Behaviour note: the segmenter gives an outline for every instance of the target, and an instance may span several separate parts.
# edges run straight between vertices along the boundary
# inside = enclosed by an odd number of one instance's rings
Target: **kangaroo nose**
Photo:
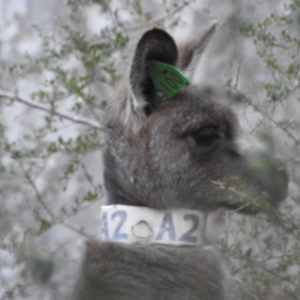
[[[277,206],[280,202],[286,198],[288,190],[289,176],[287,170],[281,161],[264,153],[260,153],[256,154],[252,154],[247,160],[248,166],[255,182],[261,192],[268,197],[273,206]]]

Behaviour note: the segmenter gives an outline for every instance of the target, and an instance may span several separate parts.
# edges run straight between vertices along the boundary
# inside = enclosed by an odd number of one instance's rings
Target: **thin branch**
[[[188,2],[184,2],[182,5],[177,7],[177,8],[161,17],[155,19],[150,22],[144,24],[140,24],[137,26],[125,28],[124,29],[126,32],[133,31],[143,28],[147,27],[151,27],[156,25],[167,19],[173,15],[174,15],[182,10],[186,7],[190,5],[192,3],[196,1],[192,0]]]
[[[31,186],[34,191],[36,195],[36,197],[38,201],[41,205],[47,212],[53,221],[54,219],[55,221],[55,217],[53,213],[44,201],[38,189],[33,180],[30,176],[28,172],[24,169],[23,165],[20,161],[20,167],[22,171],[23,172],[25,177]]]
[[[236,79],[235,86],[234,84],[235,89],[238,89],[239,80],[240,76],[241,67],[242,63],[241,58],[238,63],[238,66]]]
[[[64,226],[69,229],[89,239],[95,238],[94,237],[89,235],[86,233],[81,229],[79,229],[67,223],[63,223]]]
[[[51,114],[74,123],[84,125],[94,129],[102,130],[104,128],[97,122],[92,121],[81,117],[75,116],[73,116],[67,113],[51,109],[37,103],[36,103],[29,99],[25,99],[24,97],[21,97],[16,94],[14,94],[4,91],[0,90],[0,98],[4,98],[21,103],[31,108],[46,112],[46,113]]]
[[[267,273],[268,273],[294,286],[295,287],[297,287],[297,284],[293,282],[286,276],[281,276],[279,272],[275,270],[269,269],[268,268],[268,267],[261,263],[254,260],[251,260],[252,263],[257,267],[261,269]]]
[[[232,90],[233,89],[242,97],[245,102],[251,106],[263,116],[270,120],[273,123],[279,128],[285,132],[298,146],[300,144],[300,140],[299,140],[285,128],[283,127],[275,120],[269,115],[262,110],[256,105],[251,102],[248,98],[237,89],[235,87],[231,86]]]

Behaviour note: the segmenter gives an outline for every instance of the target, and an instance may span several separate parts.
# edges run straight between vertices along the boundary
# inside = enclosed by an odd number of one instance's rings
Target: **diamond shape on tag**
[[[134,236],[136,237],[141,241],[148,241],[153,238],[153,231],[152,229],[146,221],[140,221],[140,222],[133,226],[132,226],[131,230]]]

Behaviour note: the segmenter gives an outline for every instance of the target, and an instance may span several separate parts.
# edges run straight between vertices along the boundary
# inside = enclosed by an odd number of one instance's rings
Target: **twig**
[[[236,91],[234,92],[237,92],[243,98],[245,102],[251,106],[262,115],[268,119],[273,123],[279,128],[282,130],[298,145],[300,144],[300,140],[299,140],[293,135],[285,128],[283,127],[275,120],[269,115],[261,110],[258,106],[254,104],[243,94],[234,87],[232,86],[230,87]]]
[[[38,201],[47,212],[52,220],[55,220],[55,216],[54,215],[50,209],[44,201],[34,182],[28,173],[24,168],[22,163],[20,162],[19,161],[20,167],[21,169],[24,174],[25,177],[33,189],[36,195],[36,197]]]
[[[94,122],[77,116],[73,116],[67,113],[51,109],[37,103],[36,103],[29,99],[25,99],[24,97],[21,97],[16,94],[14,94],[4,91],[0,90],[0,98],[5,98],[14,101],[16,101],[34,109],[40,110],[59,117],[66,120],[70,121],[74,123],[83,125],[96,129],[101,130],[103,129],[101,125],[97,122]]]
[[[241,58],[238,63],[238,66],[236,79],[235,86],[234,84],[235,89],[238,89],[239,80],[240,76],[241,66],[242,65]]]
[[[294,286],[297,287],[297,284],[296,284],[290,280],[289,279],[289,278],[282,276],[276,271],[271,269],[268,269],[267,267],[260,263],[255,261],[256,260],[251,260],[252,263],[257,267],[261,269],[267,273],[268,273]]]
[[[170,16],[174,15],[182,10],[193,2],[195,1],[193,0],[192,0],[188,2],[184,2],[183,4],[172,11],[166,14],[162,17],[155,19],[150,22],[143,24],[141,24],[137,26],[125,28],[125,32],[134,31],[142,28],[154,26],[169,18]]]
[[[69,229],[87,238],[92,239],[93,237],[85,233],[82,229],[78,229],[67,223],[63,223],[64,226]]]

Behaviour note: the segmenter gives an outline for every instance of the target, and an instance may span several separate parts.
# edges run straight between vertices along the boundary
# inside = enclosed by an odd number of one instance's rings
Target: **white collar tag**
[[[204,220],[203,215],[200,211],[185,209],[175,209],[163,210],[153,209],[146,207],[141,207],[120,205],[101,206],[101,240],[106,241],[111,241],[127,243],[152,243],[174,245],[178,246],[183,245],[192,245],[197,246],[202,244],[202,237],[201,230]]]

